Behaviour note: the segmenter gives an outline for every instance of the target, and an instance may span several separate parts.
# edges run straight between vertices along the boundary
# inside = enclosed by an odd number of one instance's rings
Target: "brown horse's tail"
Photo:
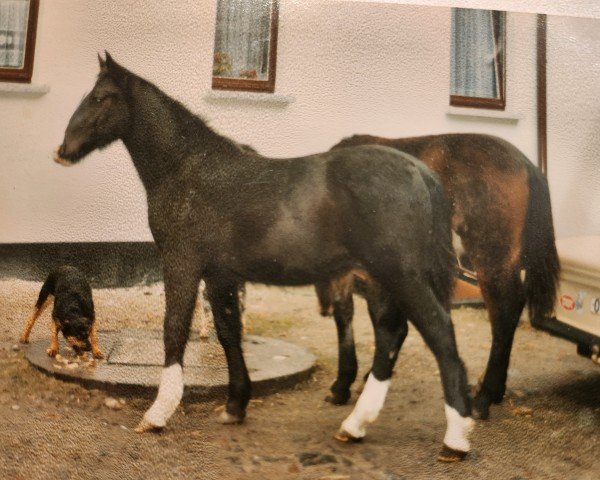
[[[547,180],[538,168],[528,162],[529,201],[522,241],[522,262],[526,271],[525,278],[526,300],[528,305],[531,322],[535,323],[552,314],[555,304],[560,267],[555,241],[550,195]]]

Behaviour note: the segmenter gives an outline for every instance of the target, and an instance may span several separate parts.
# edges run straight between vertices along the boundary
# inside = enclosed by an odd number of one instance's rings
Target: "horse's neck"
[[[123,140],[131,156],[137,171],[145,187],[149,189],[159,184],[174,171],[178,169],[183,161],[191,155],[204,157],[219,147],[220,137],[207,126],[199,118],[191,118],[192,114],[186,111],[182,111],[172,108],[168,100],[160,94],[146,86],[146,91],[139,92],[133,96],[131,126],[129,133]],[[189,114],[190,118],[184,116]]]

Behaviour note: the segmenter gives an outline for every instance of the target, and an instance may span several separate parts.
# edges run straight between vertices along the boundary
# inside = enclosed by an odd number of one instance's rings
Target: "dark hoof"
[[[347,404],[349,400],[351,395],[349,391],[346,393],[340,393],[332,392],[328,395],[325,397],[325,401],[334,405],[343,405]]]
[[[487,420],[489,417],[490,411],[490,404],[489,400],[483,399],[478,399],[477,397],[473,400],[472,407],[472,417],[477,420]]]
[[[220,413],[217,419],[218,423],[225,425],[232,425],[239,424],[243,423],[245,416],[239,414],[235,415],[228,412],[225,410]]]
[[[490,394],[482,390],[480,390],[475,396],[472,401],[473,418],[480,420],[485,420],[489,418],[490,412],[490,406],[492,403],[495,404],[501,403],[504,395],[496,395]]]
[[[451,463],[463,461],[467,457],[468,452],[453,449],[443,444],[443,447],[437,458],[438,461],[446,463]]]
[[[334,436],[335,439],[341,442],[346,443],[356,443],[361,442],[363,438],[361,437],[362,438],[355,437],[344,430],[344,429],[340,429]]]

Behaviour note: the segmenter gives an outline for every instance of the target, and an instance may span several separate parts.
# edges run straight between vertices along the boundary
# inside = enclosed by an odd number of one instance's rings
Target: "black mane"
[[[147,95],[151,95],[158,98],[173,122],[171,126],[177,133],[180,140],[179,146],[185,145],[185,152],[189,153],[206,150],[236,153],[240,153],[240,148],[236,142],[212,129],[204,119],[189,110],[184,104],[167,94],[153,83],[118,65],[118,75],[127,77],[127,94],[131,101],[136,96],[132,92],[132,85],[136,84],[140,91]]]

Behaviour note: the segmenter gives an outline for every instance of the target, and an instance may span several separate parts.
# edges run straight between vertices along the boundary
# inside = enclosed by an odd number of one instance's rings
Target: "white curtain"
[[[29,5],[29,0],[0,0],[0,67],[9,68],[19,68],[23,67],[28,19]]]
[[[499,98],[499,73],[497,61],[497,47],[494,35],[494,27],[493,12],[489,10],[481,10],[452,8],[452,29],[451,52],[452,57],[451,76],[451,94],[472,97]]]
[[[270,31],[271,0],[219,0],[217,8],[217,19],[214,51],[216,56],[221,55],[220,61],[227,63],[231,66],[223,69],[219,76],[239,77],[241,74],[250,77],[252,71],[256,71],[257,79],[263,80],[267,78],[268,72],[269,41]]]

